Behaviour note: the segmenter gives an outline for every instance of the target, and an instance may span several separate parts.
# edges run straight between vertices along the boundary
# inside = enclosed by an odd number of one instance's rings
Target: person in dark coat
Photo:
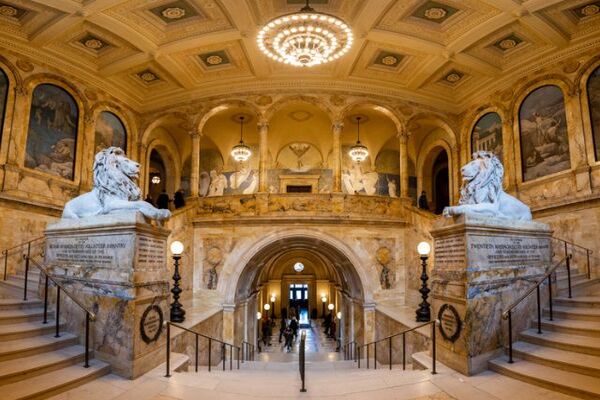
[[[418,208],[426,210],[429,210],[428,200],[427,199],[425,190],[424,192],[423,190],[418,200]]]
[[[280,322],[279,339],[279,343],[282,343],[282,338],[284,331],[287,326],[285,318],[282,317]]]
[[[175,193],[174,198],[174,205],[176,209],[177,209],[181,208],[185,206],[185,201],[183,189],[180,189]]]
[[[296,339],[298,334],[298,330],[299,326],[297,319],[294,317],[293,317],[290,322],[289,326],[292,331],[294,342]]]
[[[332,316],[331,312],[325,316],[323,326],[324,324],[324,333],[329,336],[329,332],[332,320]]]
[[[293,334],[292,330],[289,326],[285,328],[284,332],[285,342],[285,346],[284,346],[286,351],[289,352],[291,351],[292,347],[293,338]]]
[[[157,202],[157,208],[162,209],[168,209],[169,207],[169,203],[171,200],[165,190],[164,188],[159,196],[158,195]]]

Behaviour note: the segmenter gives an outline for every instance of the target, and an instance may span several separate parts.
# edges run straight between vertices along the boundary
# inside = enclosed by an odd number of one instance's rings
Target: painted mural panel
[[[121,148],[125,153],[127,150],[127,135],[125,127],[120,118],[111,112],[106,111],[102,111],[97,118],[95,129],[95,153],[112,146]]]
[[[522,102],[519,112],[519,119],[521,146],[521,159],[523,174],[523,180],[527,181],[569,169],[570,165],[569,147],[566,122],[566,118],[563,94],[559,87],[552,85],[541,87],[531,92]]]
[[[27,141],[25,166],[34,169],[73,180],[74,175],[74,166],[78,124],[78,108],[74,98],[63,89],[50,84],[41,84],[33,91]]]
[[[342,189],[344,193],[374,195],[378,195],[394,197],[398,197],[400,185],[399,173],[390,173],[390,165],[383,163],[384,159],[375,162],[375,166],[373,166],[370,155],[366,160],[359,164],[352,161],[348,154],[350,146],[343,145],[342,148]],[[392,158],[385,156],[385,160],[389,161],[393,164]],[[383,170],[379,171],[376,166],[379,165]]]
[[[591,122],[595,151],[595,160],[600,162],[600,67],[598,67],[591,74],[587,83],[587,89]]]
[[[501,160],[503,160],[502,133],[502,122],[500,116],[494,112],[489,112],[484,115],[478,120],[473,128],[471,136],[471,149],[472,153],[481,150],[493,152]]]
[[[200,194],[209,197],[226,195],[245,194],[250,194],[255,193],[258,189],[259,176],[258,165],[258,145],[248,144],[251,149],[253,156],[246,162],[237,162],[229,155],[227,162],[223,165],[223,159],[220,153],[215,149],[206,153],[207,160],[203,160],[203,152],[201,155]]]
[[[8,87],[9,83],[6,74],[0,68],[0,140],[2,137],[2,132],[4,124],[4,119],[6,111],[6,105],[8,93]]]

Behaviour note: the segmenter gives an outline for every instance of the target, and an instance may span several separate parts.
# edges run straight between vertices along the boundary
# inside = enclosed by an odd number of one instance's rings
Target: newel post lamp
[[[322,313],[324,319],[325,317],[325,307],[327,300],[327,299],[326,295],[322,295],[321,299],[322,303]]]
[[[275,317],[275,305],[276,297],[273,293],[270,298],[271,304],[271,318],[274,319]]]
[[[422,273],[420,278],[422,282],[422,285],[419,291],[422,297],[422,301],[419,305],[419,307],[416,311],[416,322],[429,322],[431,318],[430,305],[427,301],[428,295],[430,290],[427,286],[427,282],[429,278],[427,274],[427,264],[428,256],[431,250],[431,247],[429,243],[423,241],[418,244],[417,249],[420,256],[422,267]]]
[[[171,292],[173,295],[173,302],[170,307],[170,322],[183,322],[185,319],[185,311],[182,307],[182,305],[179,301],[179,298],[182,291],[179,285],[181,278],[179,271],[179,262],[185,246],[179,241],[175,241],[171,243],[170,248],[174,262],[174,273],[173,277],[174,284]]]

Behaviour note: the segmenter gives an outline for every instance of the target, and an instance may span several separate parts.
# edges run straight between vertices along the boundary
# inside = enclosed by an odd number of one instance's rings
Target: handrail
[[[357,363],[357,348],[362,345],[360,345],[356,340],[353,340],[343,345],[344,351],[344,356],[345,360],[353,359],[355,363],[356,361]]]
[[[242,341],[240,346],[242,349],[242,362],[243,364],[244,360],[249,361],[251,360],[254,361],[255,355],[255,345],[246,341]],[[244,349],[247,348],[246,352]]]
[[[167,328],[166,349],[166,373],[165,377],[171,377],[170,370],[170,352],[171,326],[178,328],[191,333],[195,335],[195,371],[198,372],[199,360],[199,345],[198,338],[201,337],[208,339],[208,371],[211,372],[212,366],[212,342],[214,341],[221,344],[221,355],[223,371],[227,370],[225,366],[226,360],[226,346],[229,346],[230,354],[229,361],[231,371],[233,368],[233,349],[236,348],[237,358],[237,369],[240,369],[240,355],[241,347],[220,340],[203,334],[170,321],[165,321],[163,325]]]
[[[539,279],[537,283],[529,289],[521,296],[510,305],[502,314],[502,319],[507,319],[510,312],[515,308],[526,298],[538,287],[551,275],[555,272],[555,270],[565,262],[569,262],[572,257],[572,254],[569,255],[562,259],[547,271],[541,279]]]
[[[568,254],[568,245],[571,245],[572,247],[576,247],[585,251],[586,255],[587,261],[586,265],[587,279],[591,279],[591,268],[590,257],[593,253],[593,250],[566,240],[559,238],[553,236],[552,239],[562,242],[564,245],[564,256],[566,257]],[[571,298],[571,294],[570,275],[569,278],[569,298]]]
[[[47,324],[48,304],[48,296],[49,280],[52,281],[57,288],[56,295],[55,331],[55,336],[56,338],[60,337],[60,297],[61,291],[63,292],[86,313],[85,326],[85,344],[84,367],[89,369],[89,341],[90,321],[96,321],[96,314],[91,311],[66,290],[66,288],[49,275],[48,271],[36,261],[29,256],[30,246],[28,246],[28,254],[25,258],[24,293],[24,300],[27,301],[27,287],[29,266],[31,262],[45,276],[44,295],[44,303],[43,324]]]
[[[536,291],[537,309],[537,333],[542,335],[540,288],[546,279],[548,280],[549,314],[549,320],[553,321],[552,290],[552,274],[555,273],[556,269],[564,263],[566,265],[568,280],[568,297],[571,298],[570,260],[572,259],[572,254],[569,254],[553,266],[546,272],[542,278],[538,280],[536,284],[530,288],[507,308],[502,314],[502,319],[508,320],[508,331],[509,363],[513,363],[512,328],[512,311],[535,290]]]
[[[49,274],[45,268],[40,265],[37,261],[28,256],[27,259],[30,262],[43,273],[45,277],[46,277],[56,285],[59,288],[75,303],[84,311],[90,315],[92,321],[96,320],[96,314],[90,310],[78,300],[71,294],[67,290],[63,285],[58,282],[51,276]],[[26,298],[23,300],[27,300]]]
[[[305,381],[306,377],[305,375],[306,369],[305,371],[306,365],[305,357],[306,337],[306,331],[303,330],[301,333],[301,338],[299,346],[299,371],[302,383],[302,388],[301,386],[300,392],[306,392]]]
[[[4,258],[4,269],[3,280],[6,281],[7,279],[8,260],[9,252],[12,250],[20,248],[27,246],[27,256],[30,256],[31,246],[31,244],[40,240],[45,239],[45,237],[39,237],[28,241],[3,250],[1,252]]]
[[[368,370],[369,368],[370,354],[369,353],[371,344],[374,348],[374,369],[377,369],[377,344],[384,341],[388,341],[389,359],[389,369],[392,370],[392,340],[393,338],[401,335],[403,348],[402,353],[402,358],[403,370],[406,370],[406,334],[429,325],[432,327],[431,335],[432,339],[432,357],[433,361],[432,366],[432,374],[436,374],[436,334],[435,329],[436,325],[439,325],[440,321],[436,319],[403,331],[369,343],[357,347],[358,368],[360,368],[360,364],[362,349],[366,347],[366,366]]]
[[[589,253],[593,253],[593,250],[584,246],[580,245],[575,243],[558,237],[552,236],[552,239],[554,239],[562,242],[579,248],[591,252]]]

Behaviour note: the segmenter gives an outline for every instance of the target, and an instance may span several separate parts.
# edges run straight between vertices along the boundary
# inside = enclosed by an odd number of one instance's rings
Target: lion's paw
[[[171,213],[169,210],[165,209],[160,209],[158,212],[158,217],[157,219],[161,220],[165,220],[170,218],[171,217]]]

